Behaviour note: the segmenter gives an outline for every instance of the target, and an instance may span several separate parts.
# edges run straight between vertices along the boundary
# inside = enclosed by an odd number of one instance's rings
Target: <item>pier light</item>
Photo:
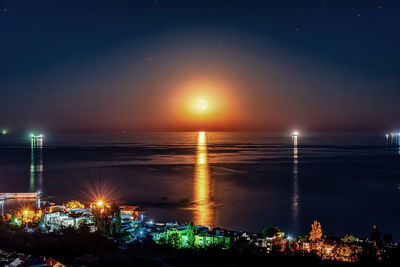
[[[299,132],[297,131],[293,131],[292,133],[292,137],[297,137],[299,134]]]

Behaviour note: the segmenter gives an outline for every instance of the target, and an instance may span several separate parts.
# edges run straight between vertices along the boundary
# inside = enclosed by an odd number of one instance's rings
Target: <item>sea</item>
[[[368,237],[373,225],[377,225],[379,232],[392,234],[394,240],[400,241],[400,149],[398,137],[375,133],[356,132],[348,133],[300,133],[297,137],[287,133],[249,132],[170,132],[130,133],[123,132],[115,134],[56,134],[46,133],[43,139],[43,147],[32,148],[30,136],[10,133],[0,136],[0,193],[15,192],[41,192],[44,200],[56,203],[64,203],[71,199],[87,203],[101,199],[107,202],[116,202],[122,205],[140,206],[147,219],[156,222],[193,222],[197,224],[240,231],[261,232],[264,227],[274,225],[290,236],[308,233],[314,220],[318,220],[327,236],[343,236],[350,233],[363,239]],[[6,201],[4,205],[6,210],[17,208]]]

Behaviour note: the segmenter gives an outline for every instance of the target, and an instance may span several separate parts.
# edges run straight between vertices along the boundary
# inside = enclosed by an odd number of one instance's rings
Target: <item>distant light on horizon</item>
[[[299,132],[297,131],[293,131],[292,133],[292,137],[297,137],[299,134]]]
[[[31,133],[33,132],[29,133],[29,137],[34,138],[44,138],[44,135],[42,134]]]

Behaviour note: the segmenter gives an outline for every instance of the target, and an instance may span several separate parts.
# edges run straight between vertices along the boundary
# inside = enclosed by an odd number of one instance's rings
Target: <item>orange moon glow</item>
[[[241,114],[240,105],[237,100],[237,96],[235,88],[228,83],[217,79],[206,79],[189,79],[189,81],[183,82],[177,87],[171,95],[170,110],[172,111],[171,115],[174,119],[173,125],[180,130],[211,130],[223,128],[229,128],[236,124],[236,120]]]

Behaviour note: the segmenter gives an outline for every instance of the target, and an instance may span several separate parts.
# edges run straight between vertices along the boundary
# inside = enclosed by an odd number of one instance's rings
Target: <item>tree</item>
[[[188,244],[190,247],[193,247],[195,243],[195,235],[196,229],[193,223],[188,223],[188,228],[187,232]]]
[[[109,215],[108,209],[96,207],[94,207],[93,209],[92,207],[92,212],[94,225],[96,229],[96,231],[100,232],[106,235],[109,235],[110,233],[110,228],[112,219]]]
[[[297,238],[298,241],[301,242],[307,242],[308,240],[308,236],[304,235],[299,235]]]
[[[375,242],[378,247],[381,247],[382,244],[381,239],[381,235],[376,225],[373,225],[370,236],[370,240]]]
[[[348,234],[346,235],[342,238],[342,241],[345,243],[353,243],[358,242],[359,239],[356,237],[352,235]]]
[[[168,237],[167,242],[168,244],[172,245],[172,247],[177,249],[181,247],[181,237],[179,232],[175,231],[172,231],[168,233]]]
[[[121,229],[121,222],[120,207],[114,203],[110,206],[94,206],[92,209],[93,220],[97,231],[109,236],[115,236],[121,234],[122,230]]]
[[[122,226],[121,218],[121,214],[120,207],[115,203],[114,202],[111,206],[110,213],[112,217],[112,223],[110,233],[111,231],[111,235],[118,235],[122,233],[121,224]]]
[[[392,243],[392,235],[389,233],[385,233],[387,234],[384,234],[382,238],[385,245],[388,245]]]
[[[280,233],[280,229],[276,226],[269,226],[265,228],[264,228],[262,233],[264,238],[269,237],[274,237],[279,231]]]
[[[86,207],[78,201],[76,200],[72,200],[70,201],[66,204],[66,208],[73,209],[81,208],[82,209]]]
[[[78,233],[82,233],[87,234],[91,232],[90,229],[90,228],[86,220],[82,220],[79,222],[78,229]]]
[[[316,242],[320,240],[321,240],[322,236],[322,231],[320,223],[316,220],[314,220],[313,224],[311,226],[310,236],[309,240],[312,242]]]

